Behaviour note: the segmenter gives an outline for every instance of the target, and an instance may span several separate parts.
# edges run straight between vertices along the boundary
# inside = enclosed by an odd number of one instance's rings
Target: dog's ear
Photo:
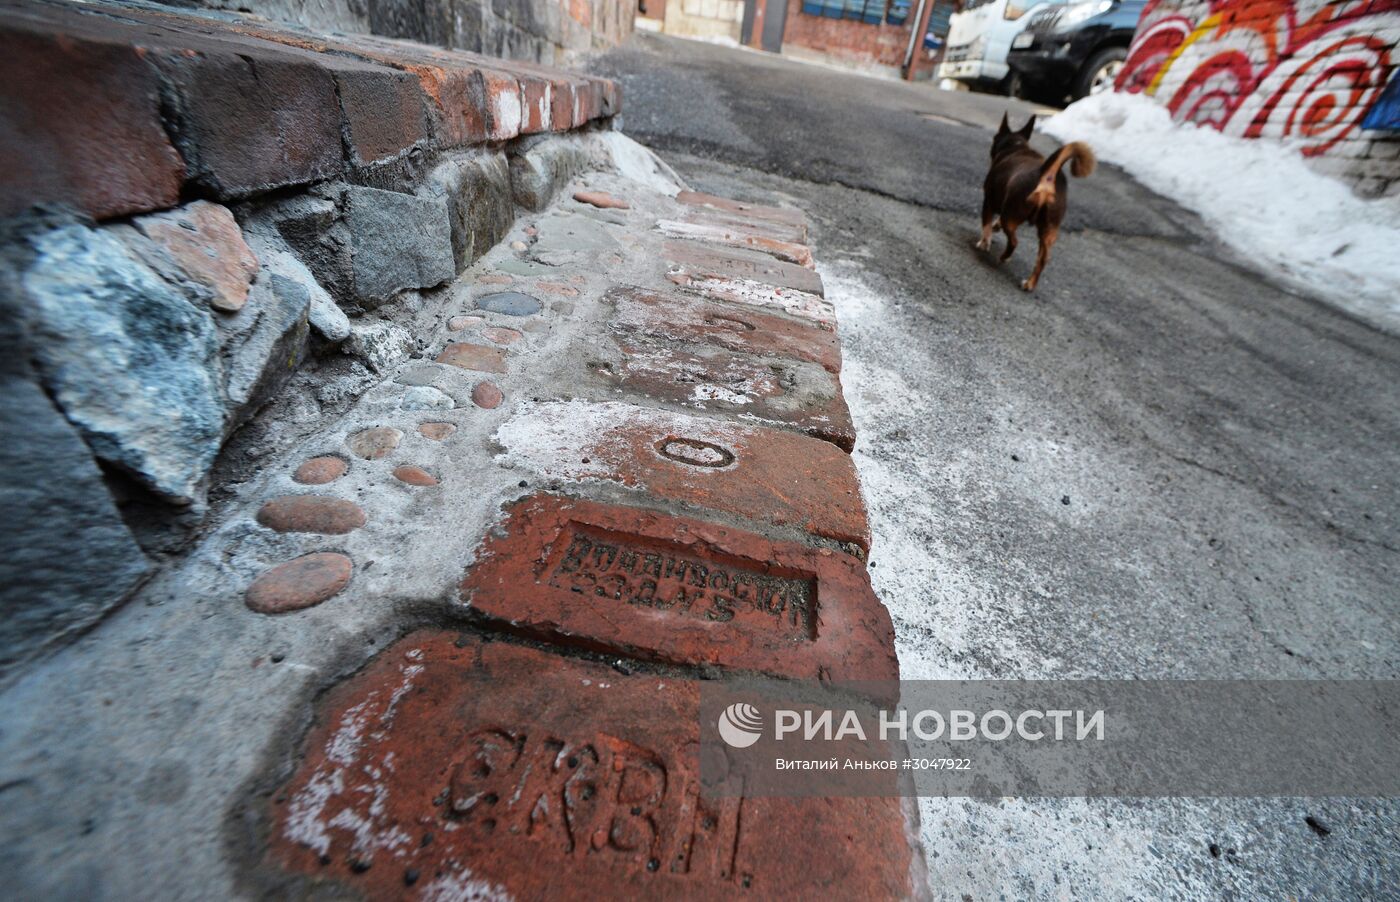
[[[1009,133],[1011,130],[1009,125],[1008,114],[1004,111],[998,131],[998,135]]]
[[[1020,130],[1019,134],[1025,139],[1029,140],[1033,132],[1036,120],[1036,116],[1032,115],[1024,127]]]

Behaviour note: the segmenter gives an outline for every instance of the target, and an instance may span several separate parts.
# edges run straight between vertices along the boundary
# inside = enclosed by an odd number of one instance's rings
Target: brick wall
[[[803,13],[797,0],[791,0],[784,32],[784,46],[804,48],[855,64],[902,67],[912,24],[892,25],[887,23],[871,24],[851,19],[837,19]]]
[[[1362,123],[1395,71],[1400,40],[1400,0],[1362,0],[1358,2],[1306,0],[1152,0],[1144,11],[1117,89],[1147,95],[1166,105],[1176,120],[1206,125],[1239,137],[1288,141],[1319,170],[1344,179],[1365,197],[1400,194],[1400,133],[1363,128]]]
[[[19,663],[98,621],[179,552],[206,521],[212,496],[254,460],[235,450],[257,415],[299,378],[333,371],[341,388],[306,407],[320,414],[353,397],[414,345],[414,337],[396,320],[491,249],[511,229],[517,207],[537,211],[571,176],[605,154],[607,122],[621,101],[614,83],[540,66],[368,35],[328,35],[250,17],[130,3],[9,0],[0,17],[0,269],[0,479],[1,609],[13,614],[0,622],[0,680]]]
[[[636,0],[363,0],[359,2],[325,2],[321,0],[165,0],[172,5],[251,13],[271,20],[294,23],[317,30],[369,34],[413,40],[501,57],[553,63],[563,62],[577,52],[615,45],[632,33]]]

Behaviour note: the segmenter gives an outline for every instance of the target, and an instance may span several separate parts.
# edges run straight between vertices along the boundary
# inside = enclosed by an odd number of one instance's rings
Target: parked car
[[[1006,62],[1011,43],[1026,25],[1028,13],[1043,6],[1061,4],[1065,0],[969,0],[961,11],[951,16],[946,40],[947,46],[938,73],[939,78],[955,80],[974,88],[1010,94],[1016,90],[1015,79]]]
[[[1111,88],[1125,61],[1145,0],[1078,0],[1069,4],[1041,10],[1032,15],[1024,30],[1013,39],[1007,62],[1017,79],[1020,96],[1057,103],[1067,98],[1078,99]]]

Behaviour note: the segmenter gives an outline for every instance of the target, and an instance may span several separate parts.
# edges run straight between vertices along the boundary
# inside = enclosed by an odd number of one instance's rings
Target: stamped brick
[[[918,894],[912,827],[899,798],[711,798],[700,793],[700,683],[690,679],[621,673],[609,666],[440,631],[419,631],[393,644],[361,671],[326,694],[293,774],[268,802],[270,864],[315,881],[323,895],[439,899],[755,898],[904,898]]]
[[[435,361],[468,370],[497,373],[505,373],[507,369],[505,351],[499,348],[463,343],[450,343],[437,357]]]
[[[643,510],[539,494],[514,504],[500,528],[491,532],[461,584],[461,596],[475,616],[536,638],[682,665],[713,665],[801,679],[898,680],[890,617],[872,590],[863,563],[850,555],[767,538],[720,525]]]
[[[727,279],[741,279],[781,288],[788,288],[824,297],[824,288],[820,276],[803,266],[778,260],[765,254],[736,248],[724,249],[672,239],[664,243],[663,250],[666,260],[672,264],[672,270],[695,278],[717,277]]]
[[[762,234],[755,230],[722,223],[709,223],[663,219],[657,222],[656,228],[664,234],[674,238],[681,238],[758,251],[784,261],[797,264],[809,269],[814,267],[814,260],[810,250],[806,245]]]
[[[613,304],[615,312],[610,324],[614,330],[654,336],[679,341],[709,344],[737,351],[797,359],[817,363],[832,374],[839,372],[841,364],[840,346],[835,333],[809,321],[759,311],[750,306],[706,303],[694,300],[677,298],[635,287],[617,286],[606,292],[605,300]]]
[[[855,430],[837,377],[814,363],[740,353],[706,344],[679,345],[622,337],[616,342],[622,356],[620,362],[592,370],[603,383],[692,409],[748,416],[794,428],[831,442],[849,452],[854,446]]]
[[[523,404],[514,416],[497,430],[496,439],[505,449],[503,459],[548,478],[579,480],[602,479],[645,490],[656,497],[777,525],[789,526],[869,550],[869,529],[855,468],[849,456],[831,443],[788,431],[609,402],[573,401]]]

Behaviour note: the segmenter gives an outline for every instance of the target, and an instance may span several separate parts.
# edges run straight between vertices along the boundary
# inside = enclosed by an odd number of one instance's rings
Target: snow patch
[[[1003,627],[1006,618],[1021,602],[1003,596],[968,572],[957,549],[946,544],[937,525],[958,513],[947,506],[947,499],[930,492],[931,466],[924,449],[911,442],[870,442],[902,421],[936,421],[940,415],[922,392],[903,378],[899,356],[883,352],[902,342],[892,302],[869,285],[859,267],[821,265],[819,270],[840,316],[845,341],[842,378],[848,405],[860,439],[852,455],[859,474],[872,528],[871,558],[879,565],[870,570],[873,588],[892,616],[902,678],[938,680],[987,678],[970,663],[986,657],[1023,662],[1029,671],[1055,672],[1056,664],[1023,647]],[[956,459],[939,459],[936,474],[955,483],[967,463]]]
[[[669,197],[674,197],[687,187],[681,177],[649,149],[620,132],[610,131],[599,134],[599,138],[611,155],[614,165],[623,176]]]
[[[1100,158],[1120,165],[1143,184],[1197,212],[1223,240],[1261,270],[1389,330],[1400,330],[1400,198],[1362,200],[1344,184],[1311,169],[1294,147],[1277,141],[1236,139],[1207,127],[1174,123],[1164,107],[1140,95],[1109,92],[1081,100],[1046,122],[1044,131],[1060,139],[1086,141]]]

